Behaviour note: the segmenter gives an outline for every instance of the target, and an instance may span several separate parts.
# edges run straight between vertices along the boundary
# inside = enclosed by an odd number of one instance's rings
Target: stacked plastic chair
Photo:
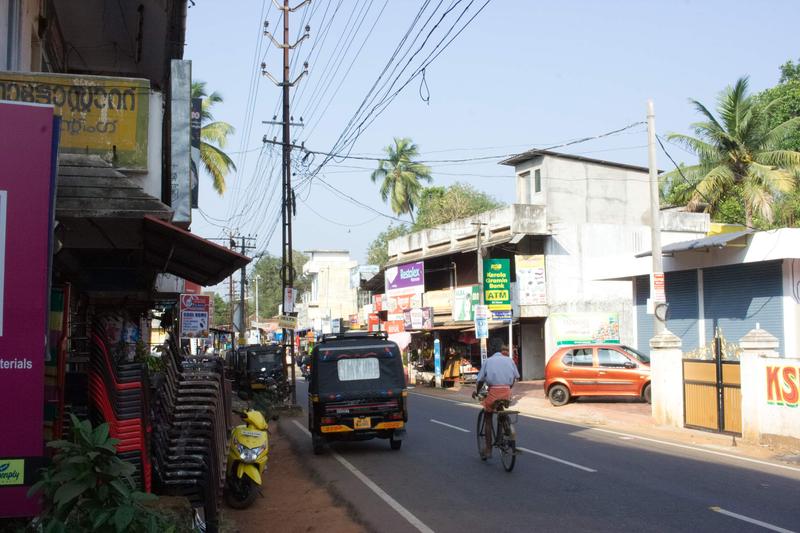
[[[116,362],[107,349],[108,344],[102,336],[93,333],[92,340],[91,357],[88,383],[92,417],[95,423],[108,422],[110,436],[119,440],[117,447],[117,456],[137,467],[133,478],[141,488],[147,492],[151,492],[151,464],[148,447],[148,436],[149,428],[146,395],[147,389],[145,372],[141,363]]]
[[[154,430],[152,442],[154,472],[161,491],[188,497],[194,506],[203,508],[207,525],[216,522],[219,497],[224,484],[228,426],[226,414],[230,411],[229,399],[225,393],[222,359],[215,358],[182,356],[171,338],[167,349],[162,355],[165,359],[165,376],[153,399],[152,416]]]

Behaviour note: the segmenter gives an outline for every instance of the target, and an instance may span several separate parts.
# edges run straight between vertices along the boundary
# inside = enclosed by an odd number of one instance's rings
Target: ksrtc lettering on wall
[[[60,151],[67,152],[98,155],[116,167],[147,171],[147,154],[150,86],[148,80],[94,76],[1,72],[0,77],[0,100],[6,100],[55,106],[55,115],[61,116]]]
[[[800,402],[800,366],[786,366],[768,365],[766,368],[767,392],[767,404],[784,406],[796,408]]]

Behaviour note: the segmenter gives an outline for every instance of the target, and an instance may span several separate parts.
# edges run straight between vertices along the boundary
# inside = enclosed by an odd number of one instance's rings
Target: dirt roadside
[[[285,533],[366,533],[366,529],[358,523],[357,518],[346,505],[335,500],[327,488],[318,481],[310,469],[303,465],[303,454],[293,447],[291,441],[281,434],[278,423],[270,423],[270,454],[263,494],[248,510],[223,509],[222,529],[227,532],[254,533],[273,531]]]

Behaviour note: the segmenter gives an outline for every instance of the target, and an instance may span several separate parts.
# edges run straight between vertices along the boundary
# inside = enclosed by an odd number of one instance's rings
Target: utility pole
[[[269,23],[265,21],[265,35],[269,37],[274,45],[283,50],[283,77],[280,83],[266,71],[266,64],[262,63],[262,73],[270,78],[274,83],[282,88],[283,103],[282,108],[282,178],[282,266],[281,270],[283,307],[284,314],[296,315],[287,294],[293,293],[294,275],[292,252],[292,220],[295,210],[295,200],[291,182],[291,143],[290,130],[292,118],[290,112],[290,90],[308,71],[308,62],[304,63],[304,70],[294,81],[290,81],[290,66],[289,51],[309,37],[310,26],[306,26],[304,35],[294,44],[289,43],[289,14],[310,3],[311,0],[305,0],[293,8],[289,8],[289,0],[284,0],[283,5],[278,4],[278,0],[273,0],[274,5],[283,12],[283,43],[278,42],[267,29]],[[291,374],[291,402],[296,405],[296,380],[294,358],[294,331],[283,328],[283,342],[285,351],[288,355]],[[287,308],[292,310],[287,314]]]
[[[662,256],[658,174],[656,159],[656,138],[654,105],[652,100],[648,100],[647,107],[648,155],[650,191],[651,217],[651,232],[652,270],[650,292],[654,315],[654,337],[666,331],[666,314],[665,281]]]
[[[234,287],[233,276],[232,273],[229,277],[229,309],[231,332],[231,349],[235,349],[234,335],[235,331],[234,322]],[[235,249],[235,241],[231,232],[230,237],[230,249],[233,250]]]
[[[244,345],[244,335],[246,327],[246,311],[245,292],[247,283],[246,278],[246,270],[244,266],[240,271],[240,297],[239,302],[240,308],[239,341],[239,346]],[[231,249],[235,250],[237,246],[237,238],[242,240],[238,244],[242,255],[246,255],[248,251],[256,249],[255,242],[255,237],[249,236],[236,236],[232,234],[230,237],[230,245]],[[232,328],[235,329],[235,322],[233,309],[234,305],[233,292],[233,279],[231,276],[230,289],[230,299],[232,323]]]
[[[482,239],[483,227],[487,223],[479,222],[472,222],[473,225],[477,226],[477,244],[476,248],[477,254],[477,274],[479,291],[480,305],[484,306],[485,302],[484,297],[484,284],[482,244]],[[487,338],[480,338],[480,351],[482,365],[488,357],[487,348]]]
[[[258,283],[261,277],[259,274],[256,274],[254,278],[255,282],[255,321],[258,326],[259,320],[259,290]]]

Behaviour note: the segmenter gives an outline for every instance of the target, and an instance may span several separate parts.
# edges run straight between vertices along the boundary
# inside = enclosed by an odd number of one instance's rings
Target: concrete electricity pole
[[[254,278],[255,284],[255,321],[258,326],[259,320],[259,292],[258,283],[261,277],[259,274],[256,274]]]
[[[666,316],[665,279],[664,275],[661,242],[661,232],[658,175],[656,160],[656,141],[655,118],[653,101],[648,99],[647,107],[648,153],[650,192],[651,216],[651,227],[652,273],[650,279],[650,298],[653,306],[654,316],[654,337],[666,330],[665,320]]]
[[[278,42],[270,32],[265,30],[265,35],[269,37],[274,45],[283,50],[283,79],[279,82],[266,71],[266,65],[262,62],[262,73],[270,78],[277,85],[281,87],[283,92],[282,119],[282,178],[282,226],[283,230],[281,275],[282,281],[282,297],[284,314],[296,315],[293,309],[287,314],[288,302],[287,289],[293,289],[294,279],[294,272],[292,252],[292,219],[295,208],[294,193],[291,183],[291,146],[290,127],[295,124],[291,124],[290,105],[290,90],[308,71],[308,63],[304,63],[304,70],[294,81],[290,81],[290,66],[289,51],[309,37],[310,26],[306,26],[304,35],[294,44],[289,43],[289,14],[310,3],[311,0],[305,0],[293,8],[289,8],[289,0],[284,0],[283,5],[278,4],[277,0],[273,0],[273,4],[283,12],[283,43]],[[294,358],[294,330],[283,329],[283,347],[289,356],[291,375],[291,402],[296,405],[296,382]],[[265,28],[269,26],[265,21]]]

